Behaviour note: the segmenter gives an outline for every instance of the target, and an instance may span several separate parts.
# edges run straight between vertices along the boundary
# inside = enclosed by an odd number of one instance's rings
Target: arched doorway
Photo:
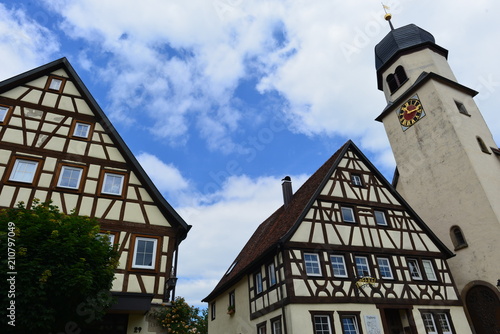
[[[476,285],[468,290],[466,296],[466,303],[467,309],[475,330],[477,334],[500,334],[500,301],[495,291],[492,291],[489,287],[482,285]]]

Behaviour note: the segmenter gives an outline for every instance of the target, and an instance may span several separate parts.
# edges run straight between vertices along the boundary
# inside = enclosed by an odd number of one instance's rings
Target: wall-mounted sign
[[[366,276],[362,276],[364,277],[360,277],[356,282],[356,285],[358,288],[359,289],[363,288],[369,285],[373,285],[376,284],[376,280],[374,277]]]

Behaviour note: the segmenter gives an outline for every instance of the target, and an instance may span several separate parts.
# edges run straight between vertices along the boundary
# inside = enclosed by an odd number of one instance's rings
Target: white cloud
[[[50,60],[53,54],[58,51],[59,46],[55,36],[50,30],[42,26],[27,16],[23,10],[19,9],[8,9],[4,4],[0,3],[0,58],[2,61],[2,66],[0,66],[0,81],[41,65]]]

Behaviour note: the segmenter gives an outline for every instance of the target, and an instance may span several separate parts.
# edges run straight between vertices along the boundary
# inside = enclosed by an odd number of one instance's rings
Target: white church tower
[[[391,31],[376,45],[375,50],[378,89],[383,91],[388,104],[376,119],[384,124],[397,164],[394,182],[398,191],[445,244],[457,254],[449,263],[471,323],[476,333],[500,333],[500,294],[498,288],[500,281],[500,172],[500,151],[473,98],[478,93],[457,81],[447,61],[448,51],[436,44],[433,35],[413,24],[395,29],[391,25]],[[390,13],[385,17],[390,20]]]

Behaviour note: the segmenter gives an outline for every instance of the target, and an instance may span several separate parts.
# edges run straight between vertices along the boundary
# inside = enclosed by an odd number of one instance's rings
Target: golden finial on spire
[[[383,7],[385,13],[384,18],[389,23],[391,30],[394,30],[394,28],[391,21],[392,15],[386,11],[391,8],[383,4],[383,2],[381,3]]]

